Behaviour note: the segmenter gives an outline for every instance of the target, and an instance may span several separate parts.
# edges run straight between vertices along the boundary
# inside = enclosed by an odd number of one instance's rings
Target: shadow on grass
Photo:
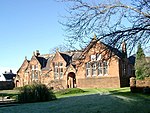
[[[51,103],[55,106],[49,106],[50,108],[50,112],[57,113],[55,112],[64,113],[79,113],[77,112],[84,113],[130,113],[128,112],[135,113],[149,113],[150,107],[150,101],[146,101],[142,99],[143,100],[136,99],[132,100],[134,99],[122,98],[118,98],[118,94],[121,95],[130,95],[130,92],[121,92],[113,91],[113,93],[111,94],[102,94],[104,95],[98,94],[94,94],[78,96],[71,97],[67,97],[59,99],[58,98],[57,103],[58,104],[54,103],[55,104]],[[132,95],[131,98],[133,97]],[[116,95],[117,93],[117,97]],[[60,106],[61,105],[63,106]]]
[[[17,96],[19,94],[14,94],[4,93],[0,93],[0,97],[10,96],[9,97]]]
[[[3,107],[1,108],[0,106],[0,112],[5,113],[9,112],[11,110],[12,113],[16,113],[18,111],[21,113],[31,112],[40,113],[42,112],[47,113],[150,113],[150,102],[148,101],[141,100],[137,99],[137,101],[133,101],[127,98],[123,99],[118,98],[116,95],[128,95],[130,96],[130,92],[120,92],[117,90],[113,91],[112,90],[112,94],[93,94],[78,96],[71,97],[67,97],[52,101],[48,102],[29,103],[24,104],[20,105],[20,103],[17,107],[17,105],[7,106],[7,108]],[[26,108],[29,111],[25,111]],[[134,95],[130,97],[133,98]],[[141,98],[143,97],[138,97]]]
[[[0,103],[0,107],[2,108],[3,107],[10,107],[15,106],[19,106],[20,104],[16,102],[13,102],[9,103]]]
[[[124,96],[130,98],[137,99],[141,99],[150,101],[150,95],[149,94],[137,93],[133,93],[130,91],[122,91],[124,90],[120,91],[118,88],[118,90],[108,91],[112,94],[110,95],[115,95]]]

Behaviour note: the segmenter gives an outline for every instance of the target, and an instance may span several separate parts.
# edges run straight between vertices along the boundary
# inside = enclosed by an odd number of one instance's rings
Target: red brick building
[[[36,51],[33,55],[30,61],[29,61],[25,58],[24,62],[20,68],[17,73],[16,82],[16,86],[19,87],[36,82],[42,83],[47,85],[56,89],[61,88],[72,88],[76,87],[83,88],[117,88],[127,86],[129,86],[129,78],[134,75],[133,67],[133,63],[127,58],[126,44],[124,42],[122,45],[122,51],[120,52],[119,50],[112,47],[101,42],[96,40],[96,35],[87,46],[84,50],[80,51],[76,51],[62,52],[56,51],[56,53],[54,54],[40,55],[39,51]]]

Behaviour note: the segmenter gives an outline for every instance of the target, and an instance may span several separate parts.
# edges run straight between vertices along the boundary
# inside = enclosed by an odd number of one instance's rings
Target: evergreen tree
[[[139,60],[145,58],[145,55],[143,50],[141,46],[141,43],[140,45],[139,43],[138,48],[136,55],[136,60]]]
[[[136,72],[135,75],[136,73],[136,78],[139,79],[144,79],[146,75],[145,74],[145,66],[144,66],[146,62],[145,57],[144,51],[143,50],[141,46],[141,44],[139,44],[138,47],[136,55],[136,59],[135,68]]]

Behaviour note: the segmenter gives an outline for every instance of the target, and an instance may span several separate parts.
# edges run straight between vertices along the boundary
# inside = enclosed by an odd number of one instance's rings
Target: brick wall
[[[150,87],[150,78],[147,78],[143,80],[136,80],[136,78],[135,77],[131,77],[130,80],[130,87]]]
[[[77,87],[84,88],[119,88],[120,86],[120,82],[118,77],[103,77],[99,78],[93,78],[79,79],[77,81]]]
[[[66,81],[64,80],[54,80],[50,81],[47,85],[49,88],[53,88],[55,90],[66,89],[67,87]]]
[[[148,78],[144,80],[136,80],[136,87],[150,87],[150,78]]]
[[[131,77],[130,80],[130,86],[131,92],[138,92],[149,93],[150,95],[150,78],[147,78],[143,80],[136,80],[136,78],[135,77]],[[147,90],[147,91],[146,92],[146,90]]]
[[[15,86],[14,82],[12,81],[0,81],[0,90],[6,90],[13,89]]]

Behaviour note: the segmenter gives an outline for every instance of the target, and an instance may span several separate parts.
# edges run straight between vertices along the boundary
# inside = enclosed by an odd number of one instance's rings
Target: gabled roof
[[[54,56],[53,55],[49,56],[49,58],[47,60],[46,67],[45,67],[41,70],[49,70],[50,68],[50,64]]]
[[[123,58],[124,54],[125,53],[123,53],[116,48],[113,47],[103,43],[104,42],[100,42],[108,48],[106,49],[108,49],[120,58]]]
[[[26,61],[29,65],[30,61],[31,60],[27,60],[26,56],[25,59],[23,63],[19,69],[18,69],[17,73],[18,73]],[[25,70],[26,70],[28,66],[27,66]]]
[[[67,64],[65,65],[68,66],[69,65],[72,59],[70,58],[72,57],[64,53],[60,53],[60,54],[64,60],[65,60]]]
[[[36,58],[39,62],[41,66],[41,68],[47,67],[46,66],[47,60],[45,58],[41,57],[35,56]]]
[[[69,64],[66,69],[65,73],[71,68],[72,68],[71,71],[71,72],[75,72],[76,74],[76,65],[70,64]],[[70,71],[69,70],[69,72],[70,72]]]
[[[134,66],[135,65],[135,61],[136,55],[135,54],[131,56],[128,58],[128,59],[130,63]]]
[[[94,37],[91,41],[83,51],[83,52],[80,56],[80,58],[81,60],[85,53],[86,53],[98,42],[105,46],[106,48],[105,47],[106,51],[109,50],[111,50],[109,51],[113,53],[120,58],[123,58],[124,54],[125,53],[123,53],[117,49],[111,46],[97,40],[96,36],[94,36]]]

